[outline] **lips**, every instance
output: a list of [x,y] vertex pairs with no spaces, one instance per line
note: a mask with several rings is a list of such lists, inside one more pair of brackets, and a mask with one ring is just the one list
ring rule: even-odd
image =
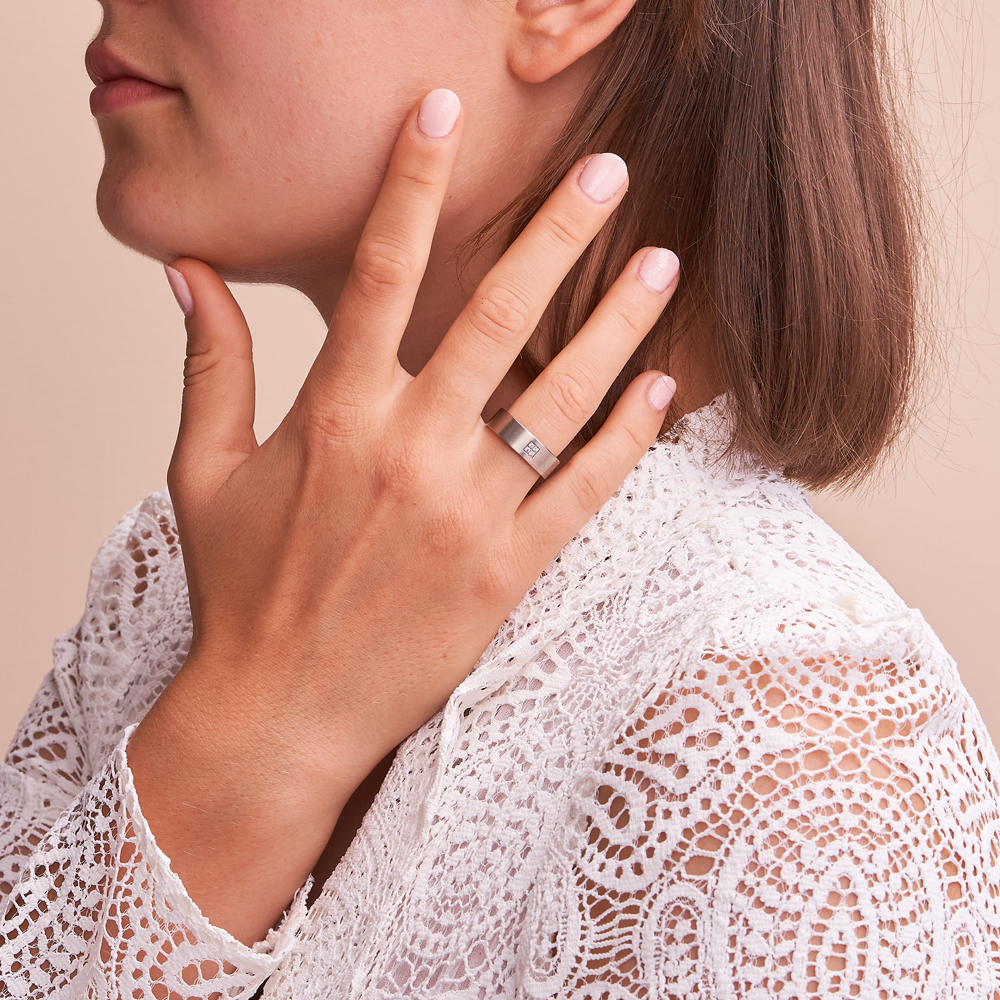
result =
[[97,117],[105,117],[137,104],[178,94],[178,90],[157,82],[130,65],[110,51],[105,44],[91,46],[86,53],[86,68],[91,80],[97,85],[91,95],[90,102],[92,113]]

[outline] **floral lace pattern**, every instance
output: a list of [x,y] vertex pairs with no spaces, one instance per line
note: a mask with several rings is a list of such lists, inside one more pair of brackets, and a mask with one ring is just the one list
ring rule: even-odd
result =
[[403,744],[354,842],[310,909],[301,891],[280,926],[251,950],[205,920],[173,872],[142,817],[127,764],[127,736],[183,662],[191,635],[184,572],[168,497],[156,493],[124,518],[97,555],[82,624],[57,642],[55,662],[0,767],[0,997],[250,998],[263,983],[265,997],[554,998],[617,1000],[830,997],[1000,999],[1000,762],[951,661],[926,623],[812,511],[801,490],[759,465],[733,471],[719,461],[728,437],[722,400],[686,418],[648,454],[614,497],[542,574],[445,708]]

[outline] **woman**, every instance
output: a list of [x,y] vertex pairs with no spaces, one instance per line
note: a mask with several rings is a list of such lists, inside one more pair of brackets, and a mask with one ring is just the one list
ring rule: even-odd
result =
[[[103,0],[106,23],[87,56],[107,159],[98,205],[110,232],[168,266],[189,335],[182,422],[165,492],[125,516],[97,555],[84,620],[67,636],[2,768],[0,979],[10,996],[252,997],[405,996],[988,996],[1000,991],[1000,829],[996,754],[948,656],[921,618],[812,513],[799,486],[852,481],[870,469],[899,426],[912,371],[912,222],[868,4],[573,0],[390,0],[378,6],[314,0]],[[266,443],[254,441],[250,335],[221,278],[283,282],[305,290],[330,323],[330,334],[288,418]]]

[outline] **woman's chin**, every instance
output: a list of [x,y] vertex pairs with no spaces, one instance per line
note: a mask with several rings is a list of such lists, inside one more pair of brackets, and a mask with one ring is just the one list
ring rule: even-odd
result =
[[312,269],[310,265],[321,259],[323,269],[338,269],[335,259],[344,254],[333,247],[312,245],[305,241],[298,245],[278,239],[264,226],[256,227],[245,217],[222,217],[208,207],[221,199],[208,198],[202,206],[158,183],[143,184],[133,176],[122,179],[105,169],[98,186],[96,201],[98,215],[106,230],[119,242],[145,256],[165,263],[181,257],[192,257],[210,264],[226,281],[299,285],[301,276]]
[[120,178],[106,168],[98,185],[96,199],[97,212],[101,222],[110,235],[121,243],[143,255],[159,261],[166,262],[185,255],[203,259],[208,248],[204,243],[205,228],[182,216],[188,213],[177,207],[183,203],[157,185],[137,183],[134,178]]
[[248,276],[262,270],[264,263],[250,255],[237,253],[237,240],[223,238],[220,230],[224,229],[182,198],[157,185],[144,185],[132,179],[123,181],[106,170],[98,185],[96,201],[98,215],[107,232],[119,242],[141,254],[158,261],[167,262],[182,257],[192,257],[207,262],[228,280],[260,280]]

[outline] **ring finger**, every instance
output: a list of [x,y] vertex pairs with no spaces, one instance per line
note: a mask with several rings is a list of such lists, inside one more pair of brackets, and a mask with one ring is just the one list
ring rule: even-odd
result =
[[[676,287],[679,274],[679,261],[672,251],[660,248],[646,248],[635,255],[578,333],[511,406],[509,412],[555,455],[566,448],[593,414],[628,360],[655,323]],[[525,489],[538,477],[535,471],[493,434],[489,433],[505,453],[503,461],[515,460],[522,469]]]

